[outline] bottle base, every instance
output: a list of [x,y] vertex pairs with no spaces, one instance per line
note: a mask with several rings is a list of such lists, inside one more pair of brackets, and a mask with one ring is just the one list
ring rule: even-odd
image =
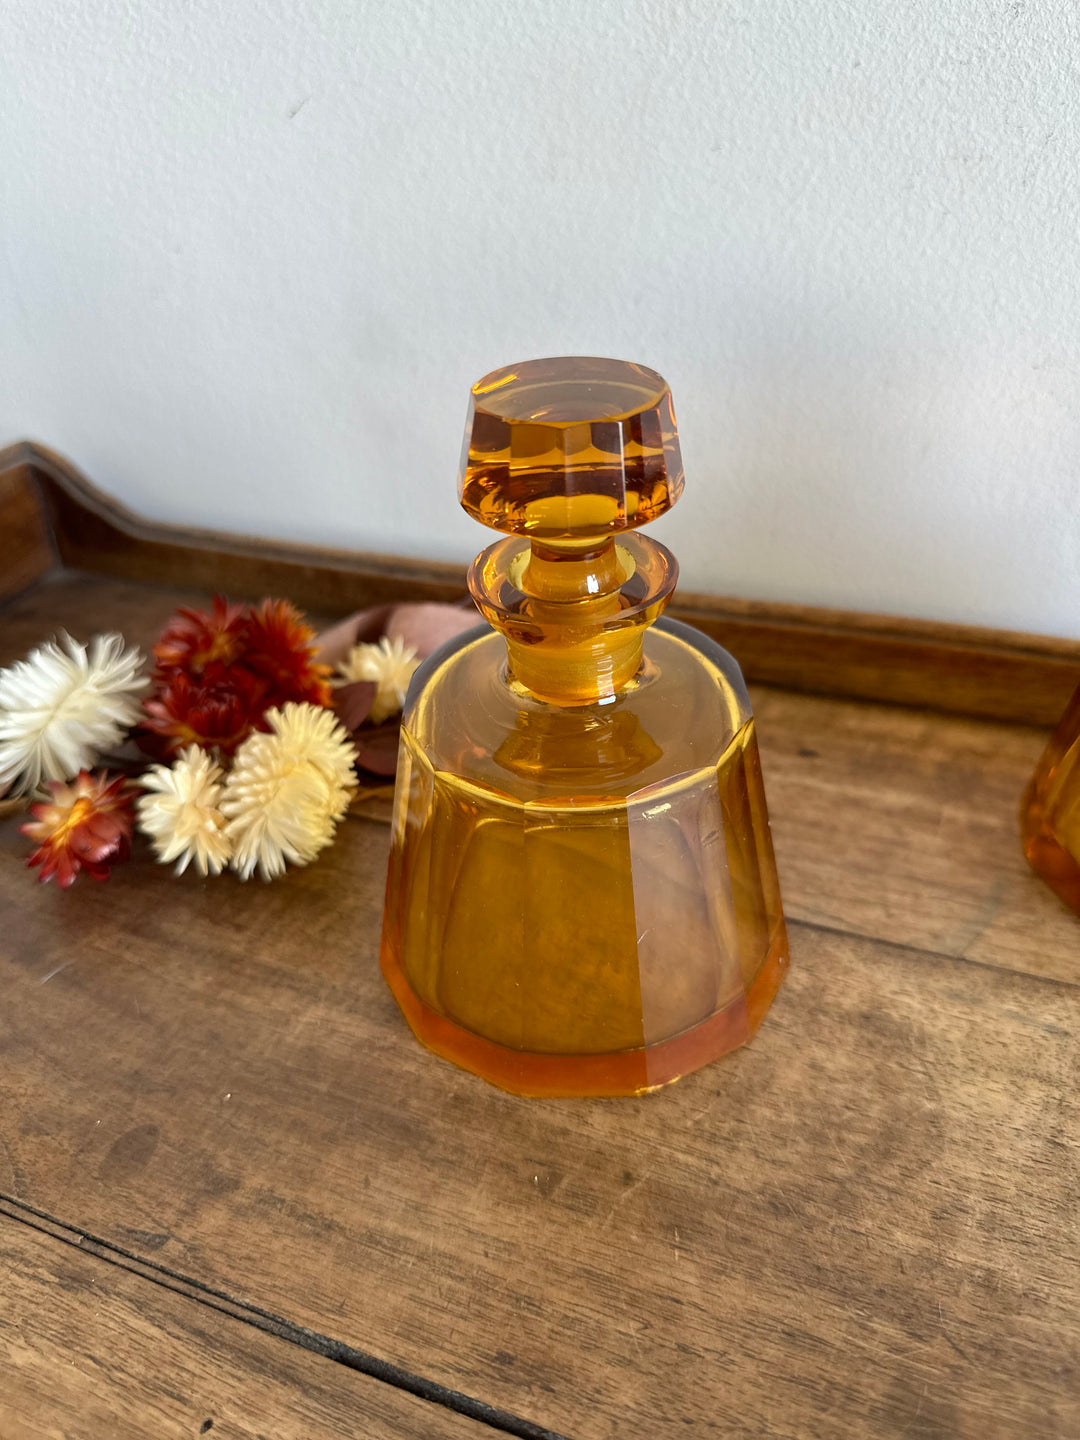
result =
[[770,1006],[789,967],[786,931],[780,924],[768,954],[748,992],[706,1020],[664,1042],[632,1051],[593,1055],[561,1055],[518,1052],[478,1036],[429,1008],[416,996],[404,972],[384,942],[381,957],[382,972],[416,1038],[432,1052],[510,1093],[529,1098],[588,1098],[642,1095],[660,1089],[726,1054],[752,1038]]
[[1037,783],[1033,780],[1025,794],[1021,809],[1021,827],[1024,852],[1029,863],[1036,873],[1070,909],[1080,915],[1080,866],[1063,846],[1046,823],[1039,800]]

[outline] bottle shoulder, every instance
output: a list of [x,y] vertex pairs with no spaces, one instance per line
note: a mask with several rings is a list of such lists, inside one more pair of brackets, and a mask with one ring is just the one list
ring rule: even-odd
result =
[[415,675],[403,716],[403,727],[412,743],[434,770],[527,802],[579,797],[621,797],[716,765],[752,715],[740,670],[730,655],[695,628],[663,619],[646,634],[643,664],[634,680],[610,701],[578,706],[558,706],[538,700],[508,678],[505,642],[486,625],[467,632],[431,657]]

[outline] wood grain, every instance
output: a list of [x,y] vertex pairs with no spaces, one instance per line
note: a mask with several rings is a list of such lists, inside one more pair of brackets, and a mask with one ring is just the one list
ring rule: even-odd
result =
[[885,702],[1030,724],[1054,725],[1080,679],[1080,646],[1075,641],[927,621],[678,593],[671,614],[703,630],[737,657],[747,679],[805,692]]
[[1080,919],[1055,897],[1025,863],[1019,839],[1019,801],[1048,737],[1046,731],[759,689],[753,695],[785,907],[789,915],[820,926],[876,937],[945,955],[1080,982]]
[[645,1102],[519,1102],[431,1058],[413,1043],[377,973],[374,953],[386,831],[355,821],[322,863],[270,887],[166,879],[139,860],[105,885],[62,894],[27,886],[10,825],[0,828],[0,902],[9,921],[0,943],[0,1045],[9,1082],[0,1188],[173,1269],[564,1434],[589,1437],[685,1435],[828,1437],[1071,1437],[1080,1423],[1076,1133],[1080,989],[794,925],[792,975],[753,1046]]
[[53,567],[55,558],[37,490],[25,467],[5,469],[0,464],[0,600],[17,593],[37,580]]
[[[78,571],[59,570],[48,581],[7,601],[0,612],[0,667],[19,658],[61,629],[69,630],[76,638],[85,641],[100,631],[118,630],[147,657],[166,620],[179,605],[205,605],[209,597],[205,590],[191,586],[149,585],[121,578],[105,577]],[[329,620],[327,614],[308,611],[305,617],[318,628]]]
[[[1080,642],[966,626],[679,591],[670,613],[698,626],[734,653],[749,679],[808,692],[871,699],[1043,725],[1054,724],[1080,678]],[[454,600],[465,594],[464,567],[377,554],[329,550],[151,522],[136,515],[96,488],[69,462],[42,446],[24,442],[0,452],[0,474],[37,487],[48,512],[58,554],[67,567],[162,584],[227,591],[239,598],[283,593],[305,608],[339,615],[365,606],[400,599]]]
[[353,1440],[358,1434],[378,1440],[480,1440],[496,1431],[274,1337],[0,1214],[0,1274],[3,1284],[0,1330],[0,1434],[7,1440],[184,1440],[206,1434],[226,1440],[272,1436],[277,1440]]

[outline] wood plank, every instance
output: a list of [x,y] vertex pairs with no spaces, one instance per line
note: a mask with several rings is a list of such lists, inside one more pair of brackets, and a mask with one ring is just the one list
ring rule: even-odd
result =
[[1080,680],[1080,645],[1073,641],[936,622],[679,593],[671,610],[675,616],[699,627],[736,656],[748,680],[798,691],[891,703],[1029,724],[1054,725]]
[[[1080,678],[1080,641],[999,630],[680,591],[670,613],[698,626],[738,656],[748,679],[808,692],[836,694],[1045,725],[1054,724]],[[281,592],[306,608],[340,614],[368,605],[401,599],[455,599],[464,594],[464,567],[372,553],[338,551],[157,523],[136,515],[96,488],[67,460],[41,446],[25,441],[0,452],[0,473],[33,480],[48,510],[59,554],[66,566],[132,579],[231,592],[239,598]]]
[[1019,801],[1048,737],[1046,731],[759,689],[753,695],[784,904],[789,917],[980,962],[1071,981],[1080,980],[1080,921],[1033,872],[1023,856],[1019,833]]
[[0,466],[0,600],[16,594],[47,573],[55,565],[55,557],[36,488],[25,466],[6,470]]
[[355,821],[321,863],[271,886],[168,878],[142,863],[66,895],[27,884],[11,822],[0,827],[0,984],[7,1001],[0,1028],[6,1085],[0,1189],[185,1274],[552,1429],[586,1439],[683,1435],[827,1437],[1072,1437],[1080,1424],[1080,1231],[1076,1225],[1079,989],[794,925],[792,974],[752,1047],[644,1102],[526,1102],[502,1094],[430,1057],[412,1041],[377,973],[375,953],[387,831]]
[[[100,631],[117,630],[147,655],[167,619],[179,605],[205,606],[209,599],[207,590],[196,587],[156,585],[62,569],[46,581],[7,601],[0,611],[0,666],[12,663],[63,628],[84,642]],[[328,622],[328,616],[306,611],[309,623],[318,626]]]
[[0,1434],[7,1440],[47,1440],[66,1435],[78,1440],[179,1440],[201,1435],[257,1440],[273,1434],[276,1440],[353,1440],[359,1433],[374,1440],[480,1440],[496,1431],[265,1333],[8,1217],[0,1214],[0,1376]]
[[226,591],[238,598],[260,598],[266,594],[283,594],[304,608],[340,614],[395,600],[454,601],[466,595],[465,566],[379,554],[299,545],[145,520],[94,486],[71,463],[42,447],[25,442],[0,452],[0,470],[31,471],[42,494],[60,559],[70,568],[158,584]]

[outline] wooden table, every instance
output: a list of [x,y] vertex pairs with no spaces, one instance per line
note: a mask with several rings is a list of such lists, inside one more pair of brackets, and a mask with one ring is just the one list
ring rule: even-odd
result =
[[[103,886],[82,880],[67,894],[33,883],[15,818],[0,824],[0,1438],[115,1440],[179,1437],[448,1437],[519,1436],[953,1440],[1080,1435],[1080,1177],[1077,1114],[1080,924],[1025,867],[1015,811],[1046,730],[756,687],[753,695],[793,954],[792,972],[755,1042],[722,1062],[643,1100],[538,1102],[512,1098],[426,1054],[412,1039],[378,973],[376,957],[387,829],[352,819],[323,860],[272,885],[168,876],[142,849]],[[112,626],[147,644],[181,591],[66,572],[0,607],[0,664],[20,656],[60,624],[83,635]]]

